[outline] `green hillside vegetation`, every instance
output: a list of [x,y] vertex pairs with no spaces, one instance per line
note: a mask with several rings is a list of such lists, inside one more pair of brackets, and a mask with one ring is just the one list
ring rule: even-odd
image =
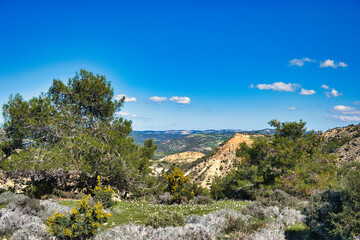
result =
[[158,158],[168,155],[182,152],[191,151],[201,152],[206,154],[217,147],[222,143],[230,139],[233,134],[224,134],[202,133],[196,133],[183,137],[179,139],[175,139],[161,142],[158,143],[158,150],[155,154],[155,157]]
[[245,198],[254,198],[254,192],[262,188],[269,189],[281,189],[291,194],[303,197],[308,196],[317,191],[327,189],[333,185],[336,175],[336,160],[334,156],[323,151],[323,138],[318,134],[313,131],[306,132],[306,123],[301,121],[297,122],[282,123],[274,120],[268,123],[275,128],[275,135],[271,140],[263,138],[257,139],[251,147],[246,144],[241,144],[237,152],[238,156],[243,158],[243,161],[236,166],[236,169],[223,179],[217,179],[212,187],[212,193],[214,197]]

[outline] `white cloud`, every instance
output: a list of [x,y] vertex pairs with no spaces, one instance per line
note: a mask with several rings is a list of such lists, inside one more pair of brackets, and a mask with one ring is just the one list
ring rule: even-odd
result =
[[325,92],[325,93],[328,98],[341,96],[343,94],[341,93],[340,93],[336,90],[334,88],[329,92]]
[[297,108],[293,106],[287,109],[290,111],[298,110],[297,109]]
[[336,68],[336,66],[334,62],[334,60],[332,60],[328,59],[323,62],[321,62],[320,67],[331,67]]
[[117,112],[117,114],[121,116],[133,118],[138,117],[134,114],[123,112]]
[[115,100],[121,100],[124,96],[125,98],[125,100],[123,101],[128,102],[136,102],[136,98],[134,97],[128,97],[124,94],[119,94],[121,95],[117,95],[115,98]]
[[360,110],[358,110],[353,107],[341,105],[337,105],[333,107],[333,111],[336,112],[343,114],[352,115],[360,115]]
[[294,66],[303,67],[305,61],[306,62],[312,62],[316,61],[309,58],[305,57],[306,58],[298,59],[293,59],[289,61],[289,66]]
[[191,100],[190,99],[189,97],[182,97],[174,96],[170,98],[170,101],[173,101],[179,104],[189,104]]
[[354,100],[353,105],[360,105],[360,101],[355,101]]
[[155,96],[148,98],[153,102],[160,103],[164,101],[167,101],[167,97],[162,97]]
[[347,64],[343,62],[339,62],[338,66],[343,67],[347,67],[348,65]]
[[342,115],[332,115],[331,118],[339,121],[346,122],[360,122],[360,116],[352,116],[344,115],[346,116]]
[[342,112],[353,111],[355,110],[355,108],[347,106],[341,105],[338,105],[334,106],[333,110],[336,111]]
[[128,118],[133,118],[147,120],[151,119],[151,118],[144,116],[137,116],[137,115],[125,112],[116,112],[117,115]]
[[337,63],[333,60],[328,59],[320,63],[320,68],[331,67],[337,69],[335,68],[342,67],[347,67],[348,65],[346,63],[342,62]]
[[312,95],[316,93],[316,91],[312,90],[307,90],[303,88],[302,87],[300,94],[303,95]]
[[327,85],[323,84],[322,86],[321,84],[321,88],[326,89],[327,89],[327,90],[331,88]]
[[256,87],[257,88],[261,90],[268,90],[281,91],[292,92],[296,90],[299,86],[298,84],[291,83],[287,83],[287,84],[283,82],[275,82],[271,84],[257,84]]

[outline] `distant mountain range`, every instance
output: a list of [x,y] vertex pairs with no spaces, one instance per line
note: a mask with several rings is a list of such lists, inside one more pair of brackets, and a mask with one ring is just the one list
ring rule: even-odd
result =
[[208,153],[217,147],[223,142],[228,140],[237,133],[260,134],[275,134],[273,129],[250,130],[228,129],[224,129],[218,130],[210,129],[208,130],[178,130],[156,131],[134,131],[130,134],[134,139],[136,144],[142,145],[145,140],[152,138],[158,146],[158,150],[155,155],[155,158],[160,158],[171,154],[189,151],[195,151],[204,153]]

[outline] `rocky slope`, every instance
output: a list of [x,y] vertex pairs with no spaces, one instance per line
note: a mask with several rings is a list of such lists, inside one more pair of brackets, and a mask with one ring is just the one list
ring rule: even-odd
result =
[[323,133],[324,139],[325,137],[326,149],[327,151],[338,156],[340,163],[344,162],[355,161],[360,161],[360,124],[356,125],[351,125],[344,127],[331,129]]
[[174,163],[192,162],[196,160],[205,156],[205,154],[198,152],[189,151],[189,152],[176,153],[176,154],[169,155],[157,161],[164,161]]
[[190,174],[193,181],[198,182],[201,186],[205,188],[209,188],[214,177],[218,176],[223,177],[228,173],[233,166],[234,162],[241,160],[236,157],[236,150],[239,146],[239,144],[244,142],[250,145],[254,142],[249,135],[237,133],[234,136],[217,148],[214,154],[199,160],[203,160],[186,172],[186,176]]

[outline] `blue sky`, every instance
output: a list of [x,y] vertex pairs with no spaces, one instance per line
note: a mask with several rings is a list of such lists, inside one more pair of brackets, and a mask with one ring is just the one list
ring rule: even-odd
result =
[[349,1],[153,1],[33,1],[0,0],[0,105],[6,103],[10,94],[21,93],[27,100],[46,91],[54,78],[66,81],[82,68],[106,76],[112,83],[116,95],[126,94],[128,101],[122,110],[122,115],[133,121],[133,129],[140,130],[193,129],[258,129],[268,127],[268,121],[275,118],[281,121],[292,121],[302,119],[307,122],[310,129],[323,130],[360,122],[360,1]]

